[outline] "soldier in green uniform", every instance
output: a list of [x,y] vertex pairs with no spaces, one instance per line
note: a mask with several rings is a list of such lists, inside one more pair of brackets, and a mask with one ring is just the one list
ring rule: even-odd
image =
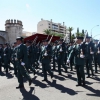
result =
[[9,60],[10,56],[8,46],[7,48],[7,43],[6,43],[2,46],[4,47],[3,52],[3,56],[4,68],[6,71],[7,74],[8,72],[9,64]]
[[62,75],[61,70],[61,65],[65,70],[66,73],[67,71],[67,67],[64,62],[65,55],[66,51],[65,42],[64,44],[63,39],[60,39],[59,42],[59,44],[57,48],[57,55],[58,67],[59,75]]
[[98,47],[97,56],[97,62],[99,66],[99,71],[100,69],[100,42],[98,42],[98,46],[97,49]]
[[57,59],[57,41],[55,41],[52,48],[53,52],[53,70],[55,70]]
[[29,70],[30,69],[33,73],[34,71],[34,76],[36,72],[34,66],[33,68],[32,59],[32,50],[31,41],[27,40],[29,41],[26,41],[27,50],[28,60],[27,58],[27,63],[26,68],[28,72]]
[[91,70],[92,76],[94,76],[92,65],[93,58],[94,50],[94,44],[90,41],[91,37],[89,36],[86,37],[85,50],[85,54],[86,64],[87,74],[88,74],[87,78],[91,77],[90,76],[90,74],[89,70]]
[[[85,55],[84,57],[85,53],[84,55],[85,51],[84,53],[84,47],[82,43],[83,37],[77,37],[76,42],[77,43],[73,48],[70,53],[67,61],[69,64],[71,56],[74,56],[74,63],[76,68],[77,74],[77,78],[78,84],[75,86],[81,86],[81,85],[85,86],[85,78],[84,69],[85,57],[84,59]],[[83,84],[82,85],[82,83],[83,83]]]
[[[74,60],[74,56],[71,56],[70,61],[70,66],[71,70],[69,71],[73,71],[73,66],[74,62],[73,58]],[[70,53],[73,49],[73,45],[74,47],[73,42],[72,40],[70,43],[70,45],[68,49],[68,57]]]
[[17,77],[17,60],[16,62],[17,56],[17,44],[18,43],[14,42],[14,46],[11,58],[12,60],[12,62],[14,66],[14,73]]
[[44,75],[44,79],[41,81],[47,81],[47,71],[51,76],[52,79],[53,77],[53,71],[52,73],[50,64],[51,60],[52,54],[52,49],[51,45],[49,45],[47,40],[44,40],[44,48],[41,48],[44,50],[40,50],[43,52],[41,52],[42,54],[41,58],[42,56],[41,62],[42,60],[42,68]]
[[97,69],[98,59],[99,48],[98,47],[98,40],[95,40],[94,43],[95,43],[94,46],[94,61],[95,69],[95,73],[97,73]]
[[27,53],[27,48],[24,44],[23,46],[22,40],[23,42],[23,38],[21,37],[17,37],[16,41],[17,39],[17,46],[18,44],[17,49],[17,53],[18,67],[18,72],[17,76],[19,84],[18,88],[17,86],[16,89],[23,88],[24,87],[23,80],[23,76],[27,78],[29,82],[29,87],[32,83],[32,80],[30,76],[27,71],[25,66],[27,65],[27,58],[28,60]]
[[2,67],[3,55],[3,51],[2,44],[0,44],[0,73],[2,71]]

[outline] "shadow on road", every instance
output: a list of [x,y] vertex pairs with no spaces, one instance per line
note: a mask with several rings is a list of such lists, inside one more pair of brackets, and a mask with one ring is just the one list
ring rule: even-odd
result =
[[53,87],[59,90],[63,93],[68,93],[70,95],[74,95],[79,94],[73,90],[63,86],[63,85],[58,84],[57,85],[56,80],[53,80],[52,84],[50,81],[47,81],[48,84]]
[[12,74],[8,73],[7,72],[6,76],[9,80],[10,79],[14,77]]
[[6,75],[2,72],[0,72],[0,76],[4,76]]
[[21,89],[20,90],[21,94],[22,92],[23,99],[21,100],[41,100],[36,96],[32,94],[32,93],[34,89],[34,87],[30,87],[30,91],[26,91],[26,89],[25,88]]
[[100,97],[100,90],[96,90],[91,87],[86,85],[84,88],[94,93],[95,94],[88,94],[86,95],[92,96],[96,96]]
[[47,85],[37,80],[36,79],[37,76],[36,75],[33,79],[33,84],[36,86],[38,86],[42,88],[46,88],[47,86]]

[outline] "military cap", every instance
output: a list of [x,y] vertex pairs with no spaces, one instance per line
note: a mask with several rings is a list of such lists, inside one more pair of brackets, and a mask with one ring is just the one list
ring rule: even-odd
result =
[[16,42],[13,43],[16,44]]
[[29,40],[27,40],[26,43],[31,43],[29,44],[33,43]]
[[74,43],[72,40],[70,43]]
[[90,36],[86,36],[86,39],[90,39],[91,37]]
[[60,39],[58,40],[63,42],[63,39]]
[[95,39],[97,40],[94,40],[94,42],[98,42],[100,40]]
[[57,44],[58,42],[59,41],[55,41],[53,42]]
[[23,40],[23,37],[17,37],[16,40]]
[[48,40],[46,39],[44,40],[42,41],[44,42],[48,42]]
[[83,37],[77,37],[77,39],[79,39],[83,40]]

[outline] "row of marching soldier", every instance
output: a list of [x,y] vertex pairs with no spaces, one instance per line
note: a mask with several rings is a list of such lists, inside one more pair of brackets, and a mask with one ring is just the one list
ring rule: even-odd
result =
[[[16,41],[13,45],[13,47],[10,47],[9,44],[0,44],[0,73],[4,69],[6,73],[9,73],[9,70],[12,70],[11,63],[13,64],[14,68],[14,73],[18,80],[19,86],[15,89],[24,88],[23,77],[24,76],[29,81],[29,85],[33,84],[32,83],[32,79],[29,74],[31,71],[33,74],[33,75],[37,74],[37,69],[40,67],[42,67],[42,71],[44,78],[42,81],[47,81],[47,71],[50,75],[52,79],[54,77],[54,73],[52,73],[56,70],[58,70],[58,74],[61,75],[62,75],[62,73],[61,66],[65,71],[66,74],[68,72],[68,68],[70,68],[70,71],[76,70],[77,78],[77,85],[75,86],[84,86],[86,85],[85,80],[85,74],[84,67],[86,67],[86,70],[87,78],[93,77],[96,74],[94,73],[98,73],[98,70],[100,67],[100,44],[97,40],[93,41],[95,42],[91,41],[91,37],[87,36],[85,39],[85,41],[83,37],[76,37],[75,41],[74,42],[70,42],[69,44],[64,42],[63,39],[56,41],[52,44],[47,40],[43,40],[42,43],[35,44],[31,42],[33,41],[28,40],[24,45],[23,40],[23,38],[22,37],[18,37],[17,36]],[[94,68],[93,66],[94,63]],[[98,67],[99,65],[99,68]]]

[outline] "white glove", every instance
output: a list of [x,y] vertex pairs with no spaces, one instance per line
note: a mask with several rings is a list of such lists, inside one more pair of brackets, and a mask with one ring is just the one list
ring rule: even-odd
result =
[[44,56],[47,56],[49,54],[45,53]]
[[100,51],[98,51],[98,55],[100,52]]
[[21,62],[21,65],[24,66],[26,64],[23,62]]
[[6,54],[3,55],[6,56]]
[[84,58],[84,55],[80,55],[80,58]]
[[15,58],[15,61],[17,61],[17,58]]
[[57,57],[55,57],[55,60],[57,60]]
[[67,60],[67,63],[70,63],[70,60]]
[[62,52],[62,49],[60,49],[60,52]]
[[94,52],[90,52],[90,54],[94,54]]
[[38,62],[39,63],[40,63],[39,59]]

